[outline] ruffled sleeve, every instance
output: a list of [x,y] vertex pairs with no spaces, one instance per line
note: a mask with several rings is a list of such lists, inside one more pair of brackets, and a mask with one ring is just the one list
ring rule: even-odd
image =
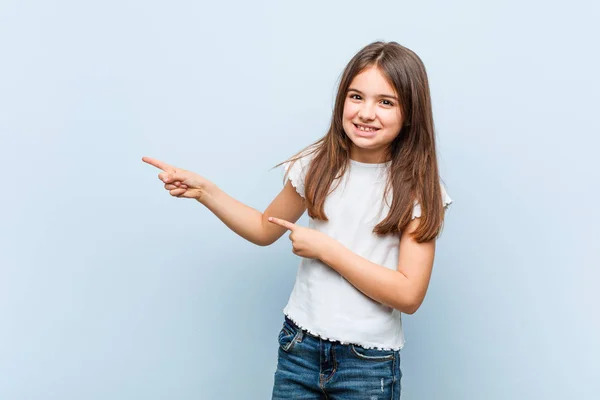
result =
[[[442,183],[440,183],[443,201],[444,208],[447,209],[453,201],[448,194],[445,187]],[[421,207],[417,200],[414,202],[412,219],[413,219],[421,217]]]
[[305,199],[305,178],[312,158],[312,154],[306,154],[301,156],[301,158],[291,162],[287,162],[283,164],[285,174],[287,174],[287,179],[291,181],[297,192]]

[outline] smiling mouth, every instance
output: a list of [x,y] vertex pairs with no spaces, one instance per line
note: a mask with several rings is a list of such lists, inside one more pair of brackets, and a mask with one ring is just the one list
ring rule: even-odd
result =
[[359,131],[364,132],[370,133],[378,131],[381,128],[377,128],[363,125],[354,124],[354,125]]

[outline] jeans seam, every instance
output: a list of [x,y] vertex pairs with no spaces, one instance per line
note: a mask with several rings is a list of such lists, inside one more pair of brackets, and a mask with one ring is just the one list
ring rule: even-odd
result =
[[394,353],[392,368],[392,378],[391,395],[391,399],[394,400],[394,391],[396,379],[396,356]]
[[[334,366],[332,371],[329,375],[329,376],[323,379],[322,378],[322,383],[324,384],[330,380],[331,380],[337,369],[338,363],[337,365],[337,361],[335,357],[335,350],[331,352]],[[333,350],[333,347],[332,348]]]

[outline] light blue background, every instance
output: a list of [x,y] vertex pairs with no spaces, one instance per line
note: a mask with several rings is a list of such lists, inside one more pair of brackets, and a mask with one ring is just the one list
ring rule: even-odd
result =
[[235,235],[197,202],[169,197],[156,177],[158,171],[140,161],[145,154],[202,174],[239,200],[262,211],[282,187],[281,172],[268,169],[323,135],[328,125],[337,79],[352,55],[374,39],[395,40],[416,51],[425,62],[430,77],[442,175],[455,202],[448,213],[426,302],[415,315],[404,317],[407,343],[403,352],[403,399],[600,399],[599,236],[599,105],[598,6],[596,2],[508,1],[394,1],[213,2],[177,1],[1,1],[0,6],[0,227],[0,399],[264,399],[270,397],[283,309],[292,287],[298,262],[285,238],[268,248],[256,247]]

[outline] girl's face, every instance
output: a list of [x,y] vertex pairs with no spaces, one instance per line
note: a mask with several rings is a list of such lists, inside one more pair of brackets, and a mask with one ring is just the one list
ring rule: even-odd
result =
[[343,111],[343,127],[346,134],[350,139],[352,143],[350,158],[356,161],[368,163],[379,163],[387,161],[385,152],[387,148],[399,133],[403,124],[403,118],[401,114],[399,102],[396,92],[385,77],[376,66],[371,66],[354,77],[347,92]]

